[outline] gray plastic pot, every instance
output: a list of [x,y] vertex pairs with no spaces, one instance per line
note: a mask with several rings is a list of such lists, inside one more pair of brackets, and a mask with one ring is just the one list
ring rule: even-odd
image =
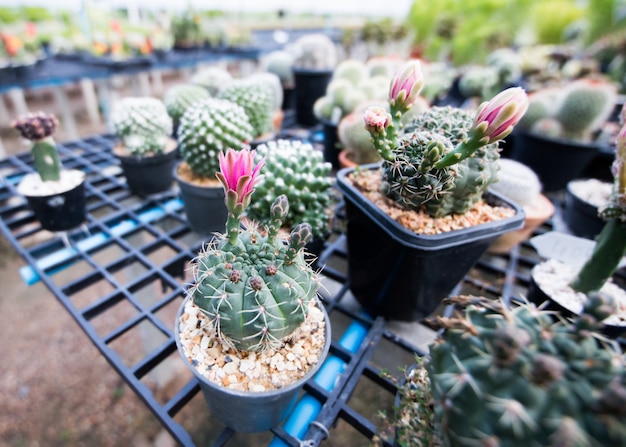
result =
[[179,187],[180,195],[183,202],[187,220],[192,230],[202,235],[210,235],[215,232],[223,232],[224,230],[227,218],[227,210],[224,202],[225,194],[222,186],[210,187],[196,185],[188,182],[179,177],[175,168],[174,176]]
[[175,328],[175,337],[177,348],[185,363],[197,379],[208,406],[213,416],[226,426],[239,433],[253,433],[265,431],[278,426],[289,414],[296,404],[302,388],[307,381],[313,378],[323,364],[328,354],[331,343],[331,327],[329,318],[324,306],[319,304],[320,308],[324,314],[326,325],[325,342],[323,351],[319,358],[319,362],[303,377],[297,381],[280,389],[262,392],[248,392],[232,390],[218,385],[201,375],[185,356],[181,346],[178,323],[183,312],[185,304],[191,297],[186,297],[179,309],[177,314]]

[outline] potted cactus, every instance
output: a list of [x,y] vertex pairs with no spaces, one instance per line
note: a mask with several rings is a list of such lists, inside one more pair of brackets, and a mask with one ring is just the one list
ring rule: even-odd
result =
[[219,156],[220,170],[217,176],[224,189],[227,212],[226,230],[200,252],[193,265],[194,279],[177,317],[175,334],[178,350],[199,382],[207,402],[215,417],[237,432],[259,432],[275,427],[285,418],[295,403],[302,387],[321,367],[330,347],[330,324],[325,309],[316,296],[320,280],[305,260],[303,249],[312,236],[311,227],[305,223],[295,226],[287,240],[280,238],[278,232],[288,212],[289,204],[286,196],[278,196],[271,206],[271,220],[263,233],[256,227],[241,228],[240,219],[248,206],[263,162],[254,164],[254,152],[246,148],[240,151],[228,150]]
[[182,116],[189,106],[195,102],[209,97],[211,96],[207,89],[197,85],[189,84],[177,84],[167,89],[164,94],[163,101],[167,111],[173,122],[173,135],[176,136],[179,123]]
[[39,112],[22,116],[13,123],[13,127],[21,133],[22,137],[32,142],[31,151],[36,172],[25,175],[17,187],[18,192],[25,196],[36,217],[44,229],[51,231],[64,231],[78,226],[85,220],[86,210],[85,190],[84,186],[85,176],[83,172],[78,170],[66,170],[62,168],[53,136],[58,123],[55,115]]
[[268,72],[259,72],[251,75],[247,78],[249,81],[258,82],[266,85],[269,89],[271,93],[272,103],[272,131],[275,135],[281,131],[284,118],[283,101],[284,103],[284,91],[280,79],[276,74]]
[[609,446],[626,445],[626,433],[623,429],[624,410],[626,406],[626,361],[618,343],[609,343],[598,333],[599,323],[615,306],[606,297],[596,296],[588,302],[582,315],[572,320],[555,319],[553,312],[537,308],[531,303],[522,303],[509,308],[502,302],[481,297],[459,296],[447,301],[457,306],[456,314],[448,318],[429,319],[430,326],[444,330],[430,347],[430,355],[406,371],[406,382],[399,387],[399,402],[395,417],[396,441],[400,447],[421,446],[509,445],[514,446]]
[[226,211],[223,206],[224,192],[216,177],[219,166],[218,154],[228,148],[239,150],[248,145],[252,138],[253,130],[248,116],[243,108],[232,102],[215,98],[208,98],[192,104],[181,117],[177,140],[182,160],[176,167],[174,175],[179,187],[187,219],[192,229],[199,234],[208,235],[219,230],[226,217]]
[[253,138],[251,142],[253,146],[273,136],[273,114],[275,101],[272,88],[264,81],[258,78],[250,78],[234,80],[222,89],[217,96],[218,98],[232,102],[238,105],[244,109],[252,126]]
[[330,230],[330,210],[333,200],[333,181],[330,176],[331,164],[323,161],[323,155],[310,144],[294,140],[278,140],[259,145],[256,149],[258,160],[265,159],[264,169],[266,174],[258,183],[253,197],[254,201],[247,209],[247,217],[253,220],[264,224],[271,221],[270,209],[274,198],[282,194],[288,198],[290,206],[288,214],[283,218],[283,224],[287,232],[300,222],[309,223],[314,237],[306,249],[310,253],[318,257]]
[[337,50],[333,41],[326,34],[315,33],[304,35],[298,38],[292,48],[294,55],[293,71],[294,75],[294,104],[297,123],[303,126],[314,126],[318,121],[313,112],[313,107],[316,100],[324,95],[328,84],[331,78],[338,59]]
[[119,137],[119,143],[114,147],[113,152],[120,162],[130,190],[137,195],[144,196],[161,192],[169,189],[173,181],[173,172],[176,156],[176,141],[171,137],[172,129],[172,121],[163,102],[155,98],[149,97],[127,97],[116,103],[111,112],[110,125],[115,134]]
[[617,88],[612,84],[604,81],[589,79],[579,79],[559,88],[554,87],[537,91],[530,95],[528,111],[516,129],[510,157],[532,168],[538,175],[542,182],[545,191],[550,192],[564,189],[568,181],[580,177],[592,160],[600,154],[600,147],[594,140],[596,134],[612,113],[617,102]]
[[567,229],[577,236],[586,238],[593,239],[598,235],[606,222],[599,216],[599,210],[603,208],[610,199],[613,187],[613,183],[594,178],[581,178],[569,181],[566,186],[563,213],[562,217],[567,226]]
[[210,67],[203,68],[194,73],[189,82],[194,85],[198,85],[207,89],[212,97],[216,97],[221,90],[233,81],[233,77],[229,71],[218,66],[208,66]]
[[265,71],[276,75],[280,80],[281,85],[283,89],[283,101],[281,107],[284,110],[289,110],[293,108],[293,92],[295,83],[293,70],[294,56],[289,52],[282,50],[276,50],[270,52],[262,58],[262,64]]
[[362,113],[353,112],[344,117],[339,123],[337,132],[342,148],[338,156],[338,161],[341,168],[352,167],[362,164],[375,163],[380,161],[380,156],[375,148],[370,135],[363,125]]
[[528,298],[538,303],[546,301],[558,308],[573,314],[579,314],[592,294],[598,291],[611,296],[618,305],[616,313],[603,321],[606,331],[615,334],[626,332],[626,291],[610,280],[626,252],[626,206],[624,200],[626,189],[626,126],[623,126],[618,136],[614,167],[615,180],[609,201],[599,211],[599,215],[605,220],[605,224],[596,239],[595,245],[591,254],[581,267],[550,259],[536,265],[532,271],[532,280]]
[[549,219],[555,212],[555,207],[551,200],[540,192],[542,187],[540,180],[533,170],[519,162],[509,159],[500,159],[498,180],[490,186],[491,190],[521,206],[525,214],[524,225],[522,229],[506,233],[499,237],[487,250],[491,253],[506,253],[516,245],[525,240],[541,225]]
[[523,222],[523,213],[519,206],[486,190],[497,178],[498,141],[508,135],[526,109],[527,99],[523,89],[515,88],[504,91],[488,102],[483,103],[476,112],[446,107],[432,107],[407,124],[400,134],[403,115],[409,110],[418,96],[424,82],[418,61],[406,63],[393,79],[389,93],[390,112],[380,107],[369,107],[364,114],[365,124],[382,159],[380,165],[366,165],[358,169],[345,169],[338,172],[337,184],[346,201],[348,258],[348,271],[352,293],[367,311],[393,319],[414,320],[427,316],[435,309],[494,240],[503,233],[520,228]]

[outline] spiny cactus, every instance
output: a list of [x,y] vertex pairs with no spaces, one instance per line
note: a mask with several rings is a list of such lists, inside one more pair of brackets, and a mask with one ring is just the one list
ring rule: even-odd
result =
[[330,217],[328,213],[332,200],[332,190],[333,182],[329,175],[331,170],[331,163],[324,162],[322,153],[314,149],[312,145],[294,140],[279,140],[260,145],[256,148],[257,154],[257,160],[264,159],[265,163],[264,169],[268,173],[259,182],[253,196],[254,202],[248,209],[248,217],[262,223],[271,221],[269,210],[274,198],[280,195],[285,195],[288,199],[290,206],[289,212],[282,218],[283,224],[286,228],[291,228],[301,222],[307,223],[311,226],[314,237],[324,238],[329,230],[329,223]]
[[260,73],[255,73],[248,77],[247,80],[261,83],[266,85],[269,89],[271,93],[272,101],[272,111],[280,110],[283,102],[283,88],[279,77],[275,74],[268,72],[258,72]]
[[500,168],[497,181],[491,185],[490,189],[513,201],[523,207],[530,206],[541,192],[542,186],[537,174],[529,167],[521,163],[511,159],[504,159],[499,159],[499,163]]
[[294,82],[293,66],[294,62],[294,56],[289,52],[281,50],[277,50],[268,53],[261,61],[267,72],[272,73],[278,76],[282,84],[283,88],[293,88]]
[[271,89],[263,81],[251,79],[240,79],[232,82],[221,90],[218,95],[218,98],[230,101],[240,106],[245,110],[253,129],[253,137],[258,137],[263,135],[272,130],[272,116],[274,100]]
[[496,178],[498,154],[497,142],[509,134],[526,110],[527,97],[521,88],[511,88],[501,93],[489,102],[484,102],[475,113],[449,107],[432,107],[406,126],[401,135],[402,117],[414,104],[424,83],[418,62],[409,62],[393,79],[389,93],[390,113],[379,107],[371,107],[366,110],[364,117],[366,128],[371,134],[375,146],[382,158],[382,193],[398,203],[401,207],[412,210],[423,210],[433,217],[439,217],[454,213],[463,213],[469,209]]
[[133,155],[142,156],[152,153],[154,154],[161,153],[165,150],[168,139],[172,132],[173,123],[163,102],[155,98],[147,97],[128,97],[120,100],[114,107],[111,113],[111,128],[122,141],[127,150]]
[[198,85],[186,84],[179,84],[171,87],[166,91],[163,97],[163,101],[166,107],[168,113],[174,122],[174,123],[178,123],[183,114],[194,102],[210,97],[208,90]]
[[229,101],[213,98],[209,98],[194,103],[182,116],[178,132],[178,140],[179,150],[183,159],[196,175],[206,178],[213,179],[219,168],[218,154],[230,147],[238,150],[247,145],[252,138],[253,130],[248,117],[243,108]]
[[432,393],[435,429],[447,446],[491,445],[524,446],[593,446],[626,445],[626,430],[622,421],[626,414],[626,363],[617,343],[606,340],[596,332],[602,320],[615,311],[615,303],[603,294],[590,296],[582,314],[571,321],[554,317],[553,313],[525,303],[508,308],[503,302],[469,296],[453,297],[445,302],[466,308],[450,318],[436,317],[426,321],[432,328],[445,330],[430,347],[430,357],[425,365]]
[[262,162],[254,166],[254,153],[245,149],[239,152],[229,149],[225,155],[220,155],[221,172],[217,175],[226,192],[226,203],[229,213],[225,234],[214,238],[210,245],[200,253],[194,264],[194,285],[190,291],[194,301],[212,320],[223,343],[240,350],[255,351],[276,347],[295,332],[305,319],[309,303],[317,297],[318,280],[315,273],[305,260],[303,249],[312,236],[311,227],[306,223],[298,225],[292,230],[289,241],[285,242],[277,236],[289,209],[289,203],[285,196],[278,196],[270,208],[271,219],[266,229],[267,235],[263,235],[255,228],[241,229],[239,218],[249,204]]
[[32,141],[31,153],[33,157],[36,170],[42,181],[56,181],[60,179],[60,173],[62,166],[57,153],[56,144],[52,137],[58,125],[58,119],[52,114],[47,114],[43,112],[26,114],[13,122],[13,127],[17,129],[25,139]]
[[190,81],[191,84],[198,85],[207,89],[211,96],[215,97],[221,90],[232,82],[233,78],[228,70],[215,66],[199,69],[191,78]]
[[380,161],[380,156],[375,148],[370,135],[364,127],[361,115],[357,113],[350,113],[340,121],[337,130],[338,136],[341,143],[345,150],[349,153],[351,160],[358,164],[374,163]]
[[326,34],[317,33],[303,35],[297,39],[292,48],[295,56],[294,67],[303,69],[330,70],[336,66],[338,58],[337,50],[334,43]]

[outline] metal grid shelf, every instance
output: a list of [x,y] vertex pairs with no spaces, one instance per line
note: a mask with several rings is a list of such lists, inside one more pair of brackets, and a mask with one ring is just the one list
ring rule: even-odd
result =
[[[190,280],[186,267],[205,241],[190,230],[175,190],[143,200],[129,193],[116,159],[111,153],[115,137],[105,135],[59,145],[59,153],[65,167],[83,170],[87,175],[88,219],[82,227],[67,233],[50,233],[40,228],[26,202],[14,189],[21,177],[32,170],[29,153],[0,160],[0,230],[27,263],[21,270],[22,278],[29,284],[42,281],[71,315],[112,366],[151,410],[176,440],[183,445],[289,445],[363,445],[374,436],[387,436],[377,411],[392,412],[396,383],[382,376],[381,372],[386,371],[397,377],[423,350],[434,334],[417,323],[388,322],[380,318],[373,319],[363,314],[350,294],[346,274],[345,236],[341,233],[342,209],[337,210],[336,228],[320,258],[325,289],[321,293],[331,319],[333,338],[330,355],[337,364],[338,377],[330,390],[310,380],[304,392],[320,404],[314,423],[306,424],[299,435],[285,426],[263,434],[247,435],[237,434],[222,426],[211,417],[194,378],[184,367],[178,355],[173,334],[176,311],[184,296],[184,286]],[[529,271],[538,259],[533,249],[523,244],[505,256],[483,256],[454,292],[507,298],[524,294],[529,282]],[[393,446],[393,439],[383,439],[384,446]]]

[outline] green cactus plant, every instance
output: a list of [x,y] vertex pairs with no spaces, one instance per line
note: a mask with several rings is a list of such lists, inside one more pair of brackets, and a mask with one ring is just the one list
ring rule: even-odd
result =
[[204,88],[196,85],[188,84],[178,84],[167,89],[163,97],[163,101],[170,116],[175,124],[178,124],[184,112],[195,102],[210,97],[209,92]]
[[268,53],[262,60],[262,64],[266,72],[272,73],[278,76],[284,89],[294,88],[294,76],[293,72],[294,56],[289,52],[282,50],[276,50]]
[[26,114],[13,122],[13,127],[17,129],[24,138],[32,142],[31,153],[34,161],[35,169],[43,182],[50,181],[59,181],[62,165],[57,152],[56,144],[53,138],[54,133],[58,124],[57,118],[53,115],[42,112]]
[[298,38],[294,43],[292,50],[294,54],[294,67],[301,69],[324,70],[330,70],[334,69],[338,61],[338,56],[337,49],[333,41],[329,37],[324,34],[318,33],[313,33],[304,35]]
[[542,135],[581,142],[593,141],[594,135],[608,119],[616,104],[618,94],[617,89],[613,84],[603,81],[591,79],[580,79],[571,82],[560,88],[553,87],[533,93],[529,99],[529,111],[520,123],[519,129]]
[[274,100],[274,96],[271,89],[264,81],[248,78],[235,80],[221,90],[218,94],[218,98],[230,101],[242,107],[248,116],[253,129],[253,136],[256,138],[271,132],[273,128],[272,119]]
[[330,218],[329,211],[333,198],[333,182],[329,175],[332,167],[330,163],[324,162],[322,153],[314,149],[312,145],[294,140],[278,140],[259,145],[256,149],[257,153],[257,160],[264,159],[265,163],[264,169],[267,173],[258,183],[253,197],[255,202],[249,206],[247,213],[249,218],[264,223],[271,222],[271,216],[269,212],[274,198],[280,195],[284,195],[288,198],[290,206],[289,212],[282,218],[283,224],[286,228],[292,228],[300,222],[306,222],[311,226],[314,237],[324,239],[328,233]]
[[361,114],[357,113],[350,113],[340,121],[337,130],[339,139],[350,160],[358,164],[374,163],[380,161],[381,158],[375,148],[370,135],[363,125],[363,120]]
[[475,113],[450,107],[432,107],[403,127],[402,117],[410,110],[417,99],[424,83],[419,63],[410,62],[393,78],[389,92],[389,112],[379,107],[369,107],[364,114],[366,128],[372,136],[375,147],[383,159],[381,169],[381,192],[404,209],[424,211],[432,217],[440,217],[454,213],[463,214],[479,200],[488,187],[496,179],[498,154],[497,142],[509,134],[527,109],[526,93],[520,88],[511,88],[497,95],[493,100],[483,103]]
[[[194,284],[190,291],[193,301],[213,321],[222,343],[243,351],[255,351],[264,350],[278,346],[296,331],[304,321],[311,302],[316,299],[319,281],[315,273],[305,260],[303,250],[312,236],[311,227],[305,223],[295,226],[287,242],[279,238],[277,234],[289,212],[289,200],[283,195],[276,197],[270,208],[270,218],[264,235],[255,227],[241,228],[239,219],[249,203],[262,161],[254,167],[252,161],[254,154],[245,149],[240,154],[230,149],[222,159],[222,172],[217,174],[226,191],[226,202],[229,213],[225,233],[214,238],[210,245],[199,254],[194,264]],[[237,159],[235,153],[248,160]]]
[[542,187],[541,183],[536,173],[529,167],[517,161],[510,159],[501,158],[499,161],[500,166],[498,179],[495,183],[491,184],[490,189],[513,201],[523,207],[527,207],[531,205],[541,193]]
[[128,97],[121,99],[112,109],[110,119],[110,125],[115,134],[120,138],[126,149],[130,154],[141,157],[153,154],[163,153],[166,149],[169,138],[172,132],[173,124],[171,119],[163,102],[155,98],[149,97]]
[[252,137],[253,130],[248,117],[243,108],[229,101],[213,98],[209,98],[194,103],[182,116],[178,131],[178,140],[179,150],[183,159],[195,175],[205,179],[214,179],[219,167],[218,154],[228,148],[240,149],[248,144]]
[[[626,361],[617,343],[608,341],[597,333],[602,320],[615,310],[615,303],[599,293],[589,299],[582,314],[571,321],[555,317],[553,312],[536,308],[533,304],[523,303],[509,308],[502,302],[480,297],[465,296],[453,297],[445,302],[457,306],[457,313],[450,318],[436,317],[427,321],[432,328],[445,330],[430,347],[430,355],[402,387],[401,395],[410,399],[401,401],[398,417],[401,437],[397,440],[401,446],[418,445],[465,446],[469,445],[546,446],[592,446],[625,445],[626,441],[623,419],[626,406]],[[440,445],[433,441],[432,436],[439,438]],[[427,423],[432,418],[434,425]]]
[[283,92],[283,88],[280,79],[276,74],[268,72],[259,72],[251,75],[246,79],[250,81],[259,82],[266,85],[270,89],[272,100],[272,110],[275,111],[280,110],[282,106],[284,93]]
[[209,66],[211,67],[202,68],[192,75],[189,81],[191,84],[198,85],[207,89],[212,97],[216,97],[221,90],[233,81],[233,77],[229,71],[223,68],[216,66]]

